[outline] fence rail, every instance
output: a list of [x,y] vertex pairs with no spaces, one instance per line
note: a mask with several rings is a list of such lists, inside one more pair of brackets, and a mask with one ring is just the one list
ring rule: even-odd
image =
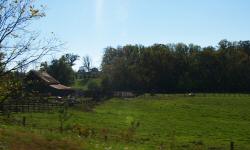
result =
[[55,109],[59,109],[62,108],[63,104],[55,103],[30,103],[26,104],[1,104],[0,107],[0,114],[7,113],[11,113],[16,112],[14,113],[21,112],[39,112],[50,111]]

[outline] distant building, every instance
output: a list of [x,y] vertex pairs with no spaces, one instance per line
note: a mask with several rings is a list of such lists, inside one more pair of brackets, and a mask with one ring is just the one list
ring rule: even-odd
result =
[[46,72],[44,71],[37,71],[31,70],[27,75],[25,79],[25,87],[28,91],[33,92],[37,92],[42,94],[46,94],[54,96],[65,96],[69,95],[74,94],[74,89],[71,88],[62,84],[53,77]]
[[82,79],[97,78],[100,76],[100,70],[99,72],[98,68],[93,68],[89,70],[91,71],[87,72],[85,71],[83,67],[80,67],[80,68],[77,73],[77,78]]
[[136,94],[132,93],[134,92],[124,91],[115,91],[114,93],[113,91],[113,96],[116,97],[127,98],[131,98],[136,97]]

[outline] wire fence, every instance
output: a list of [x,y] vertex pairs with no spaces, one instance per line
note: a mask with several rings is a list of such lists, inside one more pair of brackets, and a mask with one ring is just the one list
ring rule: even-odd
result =
[[63,107],[63,104],[57,103],[33,103],[21,104],[17,104],[5,103],[0,105],[0,114],[9,113],[27,112],[43,112],[50,111],[55,109],[59,109]]

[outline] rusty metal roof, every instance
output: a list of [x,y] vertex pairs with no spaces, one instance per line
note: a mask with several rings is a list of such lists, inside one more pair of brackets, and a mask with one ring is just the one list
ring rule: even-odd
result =
[[60,84],[59,81],[58,81],[46,72],[44,71],[42,72],[35,72],[35,74],[48,84],[50,85],[51,84]]
[[72,88],[70,87],[68,87],[64,85],[60,84],[60,82],[46,72],[44,71],[36,71],[32,70],[31,72],[30,70],[30,73],[36,76],[42,80],[46,84],[51,87],[59,90],[72,90]]
[[48,86],[50,86],[50,87],[60,90],[71,90],[71,87],[68,87],[61,84],[53,84]]

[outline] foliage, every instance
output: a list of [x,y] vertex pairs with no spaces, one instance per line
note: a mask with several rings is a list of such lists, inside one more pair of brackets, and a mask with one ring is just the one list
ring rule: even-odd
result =
[[69,66],[74,66],[75,64],[75,60],[76,62],[79,58],[79,56],[78,55],[70,54],[66,54],[62,56],[62,59],[66,60],[64,61],[68,63],[67,64],[71,65]]
[[87,84],[87,86],[88,90],[95,91],[100,89],[100,85],[95,81],[94,80],[90,80]]
[[102,92],[102,88],[101,88],[100,84],[97,84],[99,83],[93,80],[89,81],[87,84],[88,92],[89,92],[91,97],[93,97],[93,99],[98,100],[100,100]]
[[64,130],[64,128],[65,122],[69,120],[70,119],[72,115],[68,112],[68,110],[67,106],[62,107],[59,111],[58,120],[59,120],[60,128],[59,127],[61,134]]
[[94,137],[95,135],[95,129],[87,127],[82,126],[78,124],[75,124],[74,126],[73,124],[72,131],[73,132],[77,134],[82,137],[88,138],[89,137]]
[[80,79],[94,78],[98,78],[99,76],[99,72],[98,68],[94,67],[93,68],[91,62],[92,64],[92,62],[90,57],[88,56],[84,56],[83,59],[83,65],[81,66],[80,67],[77,73],[77,78]]
[[161,44],[157,44],[147,47],[140,45],[130,45],[115,48],[109,47],[106,50],[102,60],[103,86],[112,90],[134,91],[141,92],[222,92],[245,92],[250,90],[250,76],[250,61],[249,57],[250,45],[250,41],[230,42],[226,40],[222,40],[217,47],[201,47],[193,44],[187,45],[182,43],[165,45]]
[[103,91],[101,84],[101,78],[88,78],[84,79],[79,79],[75,80],[75,84],[71,86],[74,88],[85,91],[83,92],[86,97],[90,97],[94,99],[95,100],[100,100],[101,97],[104,96]]
[[57,80],[63,84],[67,85],[71,85],[74,81],[75,77],[75,74],[72,68],[72,65],[73,67],[75,61],[77,60],[78,56],[76,55],[70,54],[66,54],[67,55],[63,55],[61,58],[52,60],[50,64],[49,64],[46,62],[42,63],[40,69],[46,71],[52,76],[57,79]]
[[2,76],[0,79],[0,103],[2,103],[7,100],[9,99],[20,100],[20,98],[24,97],[25,95],[22,82],[22,77],[19,76],[17,72],[17,74],[13,73],[10,73],[10,74]]
[[136,131],[139,127],[140,126],[140,122],[139,121],[135,121],[135,119],[133,117],[129,116],[126,118],[126,122],[127,122],[129,127],[121,133],[123,134],[121,135],[123,139],[127,142],[129,142],[133,140],[136,133]]
[[33,63],[37,61],[46,55],[53,54],[51,53],[55,52],[60,45],[56,38],[52,36],[51,38],[43,40],[40,38],[38,33],[34,31],[31,31],[29,26],[32,22],[45,16],[44,10],[44,6],[37,7],[35,1],[31,0],[1,0],[0,3],[0,103],[4,102],[7,99],[11,98],[15,100],[20,99],[23,95],[22,83],[22,79],[15,75],[16,73],[20,74],[24,74],[28,66]]
[[47,40],[41,40],[38,33],[29,30],[29,24],[36,20],[41,18],[45,16],[44,10],[44,6],[38,7],[35,6],[35,1],[31,0],[1,0],[0,5],[0,77],[5,75],[11,72],[27,66],[32,63],[40,59],[44,56],[50,54],[56,50],[60,45],[57,40],[53,37]]
[[91,69],[91,60],[89,56],[84,56],[83,59],[83,66],[82,66],[85,71],[85,72],[89,72]]
[[99,78],[88,78],[84,79],[76,79],[74,83],[74,85],[72,85],[72,87],[86,91],[89,90],[94,89],[94,87],[100,88],[101,86],[101,79]]

